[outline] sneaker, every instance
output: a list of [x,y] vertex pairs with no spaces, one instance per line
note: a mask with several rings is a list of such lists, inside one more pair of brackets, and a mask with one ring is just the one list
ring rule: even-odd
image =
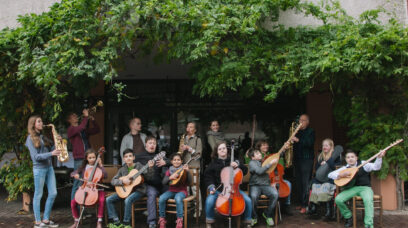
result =
[[302,207],[300,210],[301,215],[302,214],[305,214],[306,212],[306,208]]
[[68,228],[76,228],[79,222],[80,221],[74,221],[74,224]]
[[35,223],[34,226],[34,228],[45,228],[49,226],[47,226],[43,223],[42,222],[39,224]]
[[251,220],[251,226],[253,226],[257,224],[257,220],[258,219],[254,218],[252,219]]
[[46,225],[46,227],[55,228],[59,227],[59,225],[50,220],[47,222],[43,222],[44,225]]
[[183,218],[177,218],[176,223],[176,228],[183,228]]
[[274,224],[274,222],[272,218],[271,217],[267,217],[264,212],[263,214],[262,214],[265,219],[268,226],[273,226]]
[[167,222],[165,218],[164,217],[160,217],[158,222],[159,228],[166,228],[166,224]]
[[157,227],[156,224],[149,224],[149,228],[156,228]]

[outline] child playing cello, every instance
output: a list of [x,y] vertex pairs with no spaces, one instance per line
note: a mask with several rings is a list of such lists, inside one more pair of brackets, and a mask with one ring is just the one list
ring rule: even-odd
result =
[[[71,172],[71,176],[78,180],[83,177],[84,172],[89,168],[91,168],[91,169],[96,165],[101,169],[103,173],[103,177],[105,178],[107,177],[107,173],[104,168],[101,160],[100,159],[96,160],[97,156],[97,152],[93,149],[88,149],[85,154],[85,159],[80,167],[72,173]],[[103,189],[103,188],[99,189],[98,190],[98,217],[97,228],[102,228],[102,219],[104,215],[105,193]],[[74,219],[74,224],[69,228],[75,228],[79,222],[78,204],[77,203],[75,199],[71,199],[71,208]]]

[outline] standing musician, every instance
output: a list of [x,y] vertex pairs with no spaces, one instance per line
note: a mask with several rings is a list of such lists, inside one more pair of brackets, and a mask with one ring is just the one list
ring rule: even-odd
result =
[[[335,202],[340,211],[342,215],[346,220],[345,227],[353,227],[353,220],[351,211],[346,206],[345,202],[355,196],[360,196],[363,200],[365,209],[364,214],[364,223],[366,228],[373,228],[373,218],[374,214],[373,201],[373,192],[371,188],[370,177],[370,171],[377,171],[381,169],[382,161],[382,157],[386,155],[386,150],[383,150],[377,158],[374,163],[368,163],[364,165],[362,169],[360,169],[349,184],[345,186],[335,199]],[[339,172],[347,168],[359,166],[363,161],[358,160],[358,156],[355,152],[351,150],[346,150],[346,158],[347,165],[330,173],[329,173],[328,177],[334,180],[349,176],[350,172],[340,173]]]
[[146,151],[145,150],[145,145],[146,135],[141,132],[142,123],[141,125],[141,119],[137,117],[133,117],[129,122],[129,126],[130,132],[125,135],[122,139],[120,150],[120,154],[122,162],[122,164],[124,164],[123,155],[123,151],[126,149],[132,149],[136,156],[136,154]]
[[[92,170],[95,165],[102,170],[103,178],[107,178],[107,173],[104,168],[101,159],[95,160],[98,156],[97,152],[91,148],[86,151],[84,160],[82,164],[78,169],[71,173],[71,177],[73,177],[77,180],[84,177],[85,170],[90,169]],[[103,188],[99,188],[98,191],[98,216],[97,214],[98,219],[96,228],[102,228],[102,219],[104,215],[105,193]],[[79,222],[78,204],[75,199],[71,199],[71,206],[72,214],[74,218],[74,224],[69,228],[76,228]]]
[[[269,152],[269,143],[265,140],[259,140],[256,144],[255,148],[259,150],[261,153],[263,159],[265,156],[275,154]],[[289,195],[286,199],[283,208],[282,206],[282,210],[283,214],[285,214],[289,216],[293,215],[290,209],[291,199],[291,191]],[[285,162],[284,160],[283,153],[282,155],[279,159],[278,163],[284,167]],[[292,186],[290,181],[286,179],[283,179],[283,180],[289,187],[290,191],[292,190]],[[286,148],[288,147],[287,145]],[[275,170],[277,169],[276,167]]]
[[[51,146],[44,142],[44,138],[41,133],[43,129],[43,123],[40,116],[34,115],[29,118],[27,127],[28,133],[25,145],[28,149],[33,163],[34,189],[33,206],[35,221],[34,228],[47,227],[58,227],[58,225],[49,219],[53,204],[57,194],[55,173],[52,164],[52,156],[57,156],[62,152],[58,150],[54,150],[54,146]],[[45,204],[45,208],[43,216],[43,220],[41,220],[40,205],[43,192],[44,184],[47,184],[48,196]]]
[[[244,164],[240,164],[238,160],[231,162],[230,160],[225,142],[221,142],[216,145],[212,154],[213,160],[206,169],[204,173],[204,181],[206,186],[209,193],[206,199],[205,205],[206,217],[206,227],[211,228],[213,223],[215,222],[214,208],[219,194],[221,193],[218,189],[221,185],[221,179],[220,175],[223,168],[231,165],[234,169],[239,168],[241,169],[244,175],[247,173],[248,169]],[[251,227],[252,202],[248,195],[241,190],[240,189],[240,193],[243,197],[245,201],[244,221],[247,227]]]
[[[190,160],[192,154],[198,155],[202,156],[202,142],[200,138],[196,134],[197,130],[197,126],[195,122],[188,122],[186,128],[186,134],[183,139],[180,139],[185,143],[180,143],[180,146],[179,151],[182,152],[183,156],[183,160],[186,161]],[[201,214],[201,204],[202,200],[201,198],[200,189],[196,189],[196,186],[191,186],[191,191],[195,194],[199,194],[199,217]],[[201,159],[199,159],[191,162],[189,165],[190,168],[198,168],[198,172],[200,172],[200,167]],[[197,216],[195,212],[193,217]]]
[[294,161],[296,180],[296,185],[299,190],[299,195],[301,204],[300,211],[302,214],[306,213],[306,208],[308,204],[309,188],[309,184],[311,177],[313,169],[314,161],[314,151],[315,133],[313,129],[309,127],[309,116],[306,114],[302,114],[299,119],[299,123],[302,125],[299,131],[296,136],[292,137],[291,142],[295,144],[293,145],[294,157]]
[[[121,186],[130,184],[131,180],[129,178],[121,179],[120,178],[128,175],[132,169],[140,170],[144,166],[138,162],[134,163],[134,159],[135,159],[133,151],[130,149],[126,149],[123,153],[125,164],[119,169],[117,174],[113,178],[111,182],[112,186]],[[130,222],[132,210],[132,204],[146,194],[146,185],[143,183],[135,187],[135,191],[128,196],[124,201],[124,210],[123,225],[126,227],[130,227]],[[120,221],[118,216],[116,212],[114,203],[115,203],[121,199],[116,192],[106,199],[106,204],[108,213],[108,217],[114,225],[120,225]],[[154,162],[149,160],[149,168],[142,173],[146,179],[147,178],[153,174],[153,170]]]
[[217,120],[213,120],[210,124],[210,129],[211,130],[207,131],[207,138],[210,149],[208,154],[203,154],[203,159],[205,159],[205,160],[204,164],[207,165],[211,160],[211,154],[214,149],[214,148],[218,142],[225,141],[225,137],[223,132],[219,131],[220,125],[218,121]]
[[[70,125],[67,130],[67,135],[72,145],[73,154],[74,160],[74,170],[77,170],[83,162],[85,156],[85,152],[91,147],[90,145],[89,136],[96,134],[100,132],[99,126],[93,117],[89,115],[89,110],[85,108],[82,112],[84,117],[79,125],[79,119],[76,113],[70,113],[67,117],[67,121]],[[74,199],[75,193],[79,186],[79,181],[75,179],[73,185],[71,195],[71,200]],[[93,126],[94,127],[89,127],[88,125],[89,119]]]
[[[157,207],[156,198],[163,192],[168,189],[163,188],[162,182],[165,172],[166,167],[170,166],[170,162],[166,159],[165,161],[163,158],[155,162],[157,163],[155,165],[149,172],[149,176],[146,176],[145,181],[146,185],[147,205],[148,216],[147,217],[147,223],[149,226],[149,228],[155,228],[157,223]],[[147,136],[145,144],[145,151],[135,155],[135,162],[144,165],[154,158],[157,144],[156,138],[152,136]]]

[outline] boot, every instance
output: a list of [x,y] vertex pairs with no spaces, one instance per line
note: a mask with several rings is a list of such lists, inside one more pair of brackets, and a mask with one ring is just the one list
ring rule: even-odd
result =
[[350,217],[348,220],[347,218],[344,226],[347,227],[352,227],[353,225],[353,217]]
[[176,223],[176,228],[183,228],[183,218],[177,218]]
[[333,206],[333,201],[328,201],[330,202],[326,202],[326,210],[325,219],[328,220],[334,220],[335,218],[334,219],[335,215]]
[[160,218],[158,222],[159,226],[159,228],[166,228],[166,224],[167,222],[165,218],[161,217]]
[[102,223],[102,221],[98,221],[97,224],[96,228],[103,228]]
[[212,228],[212,224],[210,223],[206,223],[206,228]]
[[316,204],[312,202],[310,202],[309,205],[307,214],[310,215],[315,215],[317,213],[316,208]]

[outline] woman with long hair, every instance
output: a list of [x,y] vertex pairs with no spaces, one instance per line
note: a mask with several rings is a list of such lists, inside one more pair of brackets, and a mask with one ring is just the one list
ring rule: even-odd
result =
[[[61,151],[53,149],[55,147],[48,144],[50,143],[45,142],[42,134],[43,124],[41,117],[37,115],[30,117],[28,121],[28,127],[27,125],[28,134],[25,145],[29,150],[33,165],[34,186],[35,188],[33,200],[33,207],[35,219],[35,223],[34,228],[45,227],[58,227],[58,225],[49,219],[52,207],[57,194],[56,185],[56,180],[51,157],[60,155]],[[43,192],[44,184],[47,184],[48,196],[45,205],[43,218],[41,221],[40,205]]]

